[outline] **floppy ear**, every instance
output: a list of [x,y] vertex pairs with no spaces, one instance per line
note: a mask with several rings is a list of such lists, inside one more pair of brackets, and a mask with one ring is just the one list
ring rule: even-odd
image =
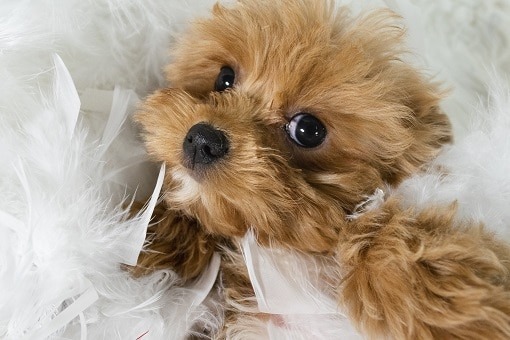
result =
[[[405,61],[405,57],[409,52],[405,46],[405,32],[397,15],[388,11],[374,11],[360,17],[347,32],[347,41],[361,41],[363,59],[368,61],[368,67],[363,67],[358,70],[370,84],[368,94],[364,89],[361,93],[371,95],[366,99],[376,97],[375,104],[382,100],[386,111],[375,125],[364,138],[372,138],[377,147],[369,151],[376,153],[383,162],[380,169],[383,180],[391,184],[397,184],[434,158],[444,144],[451,142],[452,138],[449,120],[439,107],[439,103],[444,94],[439,85],[423,74],[413,65]],[[356,64],[352,66],[356,70]]]
[[141,253],[136,267],[133,267],[131,271],[136,277],[145,275],[160,269],[172,269],[184,280],[189,280],[199,276],[209,263],[215,249],[216,242],[212,236],[206,233],[196,221],[188,217],[180,215],[174,211],[169,210],[165,203],[161,203],[155,208],[152,220],[154,224],[150,226],[147,235],[147,245],[145,250]]
[[396,161],[393,167],[393,171],[387,180],[391,183],[397,183],[436,157],[440,150],[444,145],[452,142],[452,134],[450,122],[448,118],[442,111],[439,106],[439,101],[442,95],[436,84],[420,74],[409,66],[405,66],[407,72],[401,73],[399,81],[402,88],[404,88],[406,93],[402,103],[409,109],[410,113],[409,117],[401,123],[409,133],[407,137],[410,137],[407,148]]

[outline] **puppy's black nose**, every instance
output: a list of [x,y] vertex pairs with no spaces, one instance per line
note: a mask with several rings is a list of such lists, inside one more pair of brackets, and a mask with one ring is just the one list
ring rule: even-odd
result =
[[228,153],[229,143],[225,134],[221,131],[206,123],[198,123],[190,128],[183,142],[183,148],[185,159],[185,166],[186,166],[192,169],[198,164],[203,165],[208,165],[220,159]]

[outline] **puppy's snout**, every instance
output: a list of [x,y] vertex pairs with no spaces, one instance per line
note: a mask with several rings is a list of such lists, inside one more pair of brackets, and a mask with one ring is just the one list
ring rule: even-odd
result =
[[227,136],[221,131],[206,123],[198,123],[190,128],[183,142],[183,148],[185,160],[184,165],[192,169],[197,165],[207,165],[213,163],[226,155],[229,149],[229,142]]

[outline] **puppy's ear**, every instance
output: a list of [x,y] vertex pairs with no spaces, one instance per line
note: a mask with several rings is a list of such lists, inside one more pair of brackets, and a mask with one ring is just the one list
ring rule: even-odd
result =
[[448,118],[442,111],[439,106],[439,101],[442,96],[437,85],[416,72],[409,67],[408,72],[401,74],[401,87],[406,89],[406,96],[403,100],[403,104],[409,108],[410,116],[402,122],[404,126],[410,133],[409,147],[397,160],[394,166],[395,170],[390,178],[390,182],[398,182],[424,165],[436,157],[442,147],[446,144],[452,142],[452,136],[451,125]]
[[136,267],[132,268],[133,275],[137,277],[148,274],[160,269],[170,269],[175,271],[185,281],[195,278],[200,275],[209,263],[215,249],[216,242],[212,236],[206,233],[196,221],[185,216],[182,216],[173,211],[169,210],[166,204],[162,203],[156,207],[152,220],[154,224],[150,226],[147,235],[148,246],[140,255],[138,263]]
[[[352,69],[359,70],[368,82],[368,92],[360,91],[371,99],[375,95],[378,99],[382,99],[384,106],[380,108],[385,113],[378,116],[382,119],[363,137],[375,139],[377,147],[369,151],[376,154],[384,163],[380,168],[382,179],[391,184],[396,184],[416,171],[434,158],[445,143],[450,143],[452,139],[450,122],[438,105],[444,94],[436,83],[418,71],[416,67],[404,60],[409,52],[405,43],[405,32],[400,17],[391,11],[373,11],[355,20],[350,29],[346,30],[344,36],[347,41],[361,42],[362,62],[353,63]],[[360,105],[364,105],[363,100],[359,100]]]

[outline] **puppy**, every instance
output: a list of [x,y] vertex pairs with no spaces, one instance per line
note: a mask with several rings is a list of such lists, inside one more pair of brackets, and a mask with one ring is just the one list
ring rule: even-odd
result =
[[[390,196],[378,207],[360,214],[358,207],[379,188],[396,187],[402,180],[423,169],[451,139],[449,121],[439,108],[440,93],[438,86],[401,60],[403,30],[395,24],[397,17],[386,11],[375,11],[352,18],[345,8],[338,9],[331,0],[246,0],[229,7],[214,5],[212,17],[197,21],[180,41],[166,74],[171,86],[149,96],[135,118],[142,128],[147,149],[153,160],[166,163],[164,202],[156,215],[148,251],[142,255],[136,274],[164,267],[175,269],[186,281],[197,277],[207,264],[215,249],[225,253],[222,279],[227,303],[246,301],[254,295],[237,245],[240,238],[252,228],[260,245],[291,249],[331,259],[334,267],[342,268],[342,278],[333,292],[359,330],[368,337],[401,339],[510,338],[510,250],[475,223],[457,224],[454,220],[454,207],[440,207],[423,210],[403,208],[398,198]],[[219,337],[228,335],[228,329],[249,315],[227,306],[225,329]]]

